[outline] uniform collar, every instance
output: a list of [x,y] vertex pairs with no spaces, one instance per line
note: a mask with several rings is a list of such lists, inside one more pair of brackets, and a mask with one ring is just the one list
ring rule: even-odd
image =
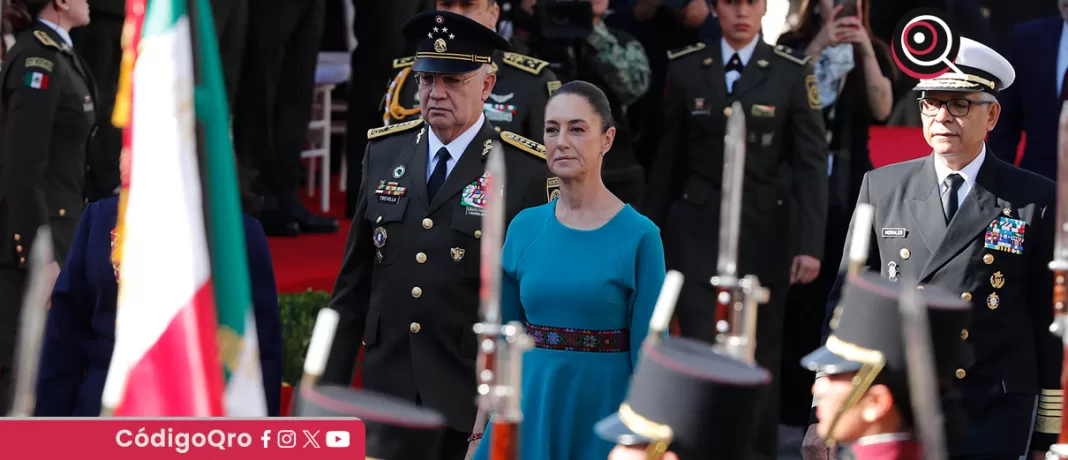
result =
[[429,129],[428,137],[430,161],[436,154],[441,147],[445,147],[449,153],[451,159],[458,160],[468,146],[474,139],[481,130],[486,121],[484,113],[480,115],[478,121],[450,143],[446,145],[438,138],[432,129]]
[[73,43],[71,38],[69,32],[52,22],[42,18],[37,18],[40,22],[51,29],[56,32],[68,47],[73,47]]
[[970,186],[974,186],[980,168],[985,160],[986,150],[986,146],[984,142],[981,153],[967,165],[959,171],[953,171],[947,166],[942,158],[936,156],[934,164],[938,184],[942,184],[949,175],[955,173],[959,174],[964,179],[966,184]]
[[721,38],[721,49],[722,61],[725,65],[731,58],[734,53],[738,54],[743,66],[747,66],[750,60],[753,55],[758,42],[761,40],[761,34],[758,33],[752,40],[752,41],[737,51],[723,38]]

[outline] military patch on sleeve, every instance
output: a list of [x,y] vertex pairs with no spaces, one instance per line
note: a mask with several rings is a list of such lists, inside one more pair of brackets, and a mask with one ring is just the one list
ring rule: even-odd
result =
[[810,74],[811,75],[806,75],[805,80],[808,101],[811,109],[818,110],[821,108],[821,103],[817,81],[815,76]]
[[407,56],[409,57],[404,57],[393,60],[393,68],[397,69],[410,67],[414,64],[415,58],[414,56]]
[[503,54],[503,62],[511,66],[532,74],[537,75],[546,67],[550,64],[546,61],[544,61],[520,54],[509,52]]
[[28,57],[25,62],[25,68],[39,68],[43,69],[48,72],[52,72],[54,68],[54,64],[52,61],[45,58],[37,57]]
[[558,177],[551,177],[546,180],[546,188],[547,202],[550,202],[559,197],[561,193],[560,189],[561,181]]
[[518,135],[509,131],[503,131],[500,133],[503,141],[525,152],[544,160],[546,157],[546,150],[543,145],[534,141]]
[[368,140],[373,139],[394,134],[412,129],[421,125],[422,125],[423,121],[420,117],[420,119],[388,126],[385,126],[368,130],[367,134]]
[[34,31],[34,36],[44,45],[48,47],[54,48],[58,50],[63,50],[64,47],[55,42],[46,32],[39,30]]
[[667,54],[669,60],[674,60],[701,50],[705,48],[705,43],[698,43],[677,51],[668,51]]
[[548,92],[550,96],[563,85],[560,81],[551,81],[546,84],[548,85],[547,86]]
[[49,86],[49,75],[38,72],[27,72],[24,78],[24,82],[25,86],[35,89],[43,90],[47,90]]
[[774,48],[774,53],[787,60],[800,65],[804,65],[808,63],[810,59],[807,55],[804,58],[800,58],[794,55],[792,49],[779,45]]

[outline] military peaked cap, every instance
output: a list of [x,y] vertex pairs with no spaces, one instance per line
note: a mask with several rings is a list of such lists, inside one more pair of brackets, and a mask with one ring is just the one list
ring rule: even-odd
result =
[[490,64],[494,50],[511,50],[508,42],[494,31],[473,20],[461,15],[445,11],[428,11],[413,16],[401,27],[404,38],[415,45],[416,52],[413,70],[417,72],[456,74],[471,72],[486,64]]
[[960,37],[960,48],[954,64],[961,72],[950,71],[935,78],[920,80],[914,90],[921,91],[978,92],[983,91],[996,95],[1002,90],[1009,87],[1015,79],[1015,72],[1010,62],[996,51],[981,43],[964,37]]

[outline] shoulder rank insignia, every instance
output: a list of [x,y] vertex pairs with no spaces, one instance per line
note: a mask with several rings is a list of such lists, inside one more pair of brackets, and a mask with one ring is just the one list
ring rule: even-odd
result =
[[679,58],[693,53],[704,49],[707,46],[703,43],[698,43],[676,51],[668,51],[667,54],[669,60],[674,60]]
[[407,56],[409,57],[404,57],[393,60],[393,68],[397,69],[410,67],[414,64],[415,58],[414,56]]
[[367,133],[367,137],[369,140],[394,134],[405,131],[410,130],[423,124],[423,120],[422,118],[398,124],[370,129]]
[[793,50],[787,47],[781,45],[777,45],[774,49],[774,53],[786,59],[799,65],[805,65],[810,61],[810,57],[806,56],[803,58],[798,57],[793,54]]
[[508,131],[501,131],[501,139],[507,143],[525,152],[535,156],[543,160],[546,158],[546,150],[543,145],[531,140]]
[[550,63],[517,53],[505,52],[503,55],[503,62],[509,65],[534,75],[538,75]]
[[54,41],[46,32],[39,30],[33,32],[33,34],[44,46],[54,48],[61,51],[66,49],[66,47],[59,44]]

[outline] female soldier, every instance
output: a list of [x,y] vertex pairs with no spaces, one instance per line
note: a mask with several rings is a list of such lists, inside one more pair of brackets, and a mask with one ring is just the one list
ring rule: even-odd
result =
[[6,412],[10,403],[11,365],[25,278],[25,264],[39,226],[50,225],[55,261],[49,267],[53,276],[58,274],[59,262],[64,260],[84,204],[83,192],[86,172],[87,145],[95,126],[95,85],[84,64],[72,49],[69,33],[72,28],[86,25],[89,21],[88,0],[12,0],[5,16],[16,33],[16,44],[8,51],[0,76],[0,225],[0,412]]

